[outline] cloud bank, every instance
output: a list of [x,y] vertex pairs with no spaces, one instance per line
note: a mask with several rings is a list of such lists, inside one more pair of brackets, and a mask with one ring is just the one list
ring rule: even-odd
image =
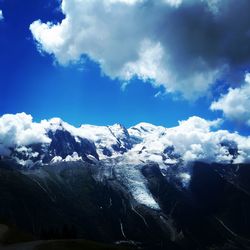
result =
[[237,122],[244,123],[249,126],[250,126],[250,74],[248,73],[245,77],[245,84],[238,88],[229,88],[228,92],[220,97],[218,101],[213,102],[211,105],[211,109],[214,110],[221,110],[225,116],[225,117],[229,119]]
[[188,99],[195,99],[207,93],[216,80],[226,75],[230,78],[239,76],[233,69],[249,63],[250,59],[250,2],[246,0],[161,0],[157,1],[147,0],[62,0],[61,9],[66,17],[59,23],[44,23],[40,20],[35,21],[30,25],[30,29],[38,45],[39,50],[52,54],[59,63],[63,65],[80,60],[81,56],[87,56],[100,65],[102,71],[111,78],[117,78],[128,83],[134,76],[149,82],[154,86],[163,86],[167,92],[178,93]]
[[22,148],[29,145],[39,143],[49,144],[51,141],[48,136],[48,131],[54,131],[58,129],[64,129],[70,132],[72,136],[89,139],[96,145],[99,156],[103,158],[98,150],[105,147],[112,149],[112,142],[117,143],[118,138],[121,141],[126,140],[128,144],[134,145],[124,155],[118,152],[109,156],[105,155],[105,157],[125,157],[130,164],[145,161],[152,161],[160,163],[172,164],[176,158],[174,155],[179,155],[185,162],[196,161],[227,163],[237,163],[250,162],[250,137],[242,136],[236,133],[231,133],[225,130],[218,129],[222,120],[209,121],[195,116],[184,121],[180,121],[177,127],[167,128],[146,123],[142,123],[130,128],[126,131],[123,126],[117,125],[107,127],[84,125],[78,128],[72,126],[58,118],[54,118],[49,120],[43,120],[39,123],[33,122],[32,117],[24,113],[13,115],[7,114],[0,117],[0,156],[10,156],[12,148]]

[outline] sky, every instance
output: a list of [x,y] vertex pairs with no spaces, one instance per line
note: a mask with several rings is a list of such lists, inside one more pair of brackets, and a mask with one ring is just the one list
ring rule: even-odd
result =
[[76,126],[83,124],[107,125],[119,123],[129,127],[140,122],[147,122],[168,127],[177,125],[179,120],[185,120],[192,116],[198,116],[208,120],[223,119],[222,128],[232,131],[238,131],[242,134],[249,135],[250,118],[250,46],[250,0],[164,0],[155,1],[151,0],[37,0],[30,1],[0,0],[0,114],[25,112],[32,115],[35,121],[55,117],[59,117]]

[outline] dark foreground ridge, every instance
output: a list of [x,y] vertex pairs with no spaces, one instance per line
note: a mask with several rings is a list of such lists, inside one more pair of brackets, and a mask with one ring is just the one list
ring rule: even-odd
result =
[[[250,170],[249,165],[229,165],[194,163],[191,168],[191,179],[189,185],[184,188],[174,177],[174,170],[171,176],[164,176],[160,170],[157,164],[144,164],[134,167],[144,176],[146,185],[152,196],[159,206],[159,209],[141,204],[134,197],[125,183],[120,181],[118,172],[110,166],[81,161],[56,163],[38,167],[33,169],[22,169],[13,162],[1,160],[0,165],[0,194],[1,198],[0,215],[0,238],[3,249],[165,249],[250,249],[250,232],[249,228],[250,220]],[[27,243],[19,245],[14,244],[22,241],[37,241],[33,243]]]

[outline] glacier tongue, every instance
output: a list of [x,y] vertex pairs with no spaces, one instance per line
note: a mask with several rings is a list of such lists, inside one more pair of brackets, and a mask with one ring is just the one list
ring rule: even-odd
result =
[[134,199],[140,204],[142,204],[149,207],[157,210],[161,208],[159,206],[153,197],[147,186],[147,182],[146,178],[142,175],[141,170],[141,165],[136,165],[138,166],[127,164],[119,164],[115,166],[115,172],[116,176],[127,188],[131,193]]
[[[126,192],[131,195],[134,200],[139,204],[144,205],[153,209],[159,210],[160,208],[157,202],[152,195],[148,187],[148,182],[142,173],[142,167],[146,164],[135,164],[127,163],[120,158],[124,157],[120,157],[102,160],[100,163],[99,168],[101,168],[101,171],[97,171],[97,176],[96,176],[99,181],[108,180],[114,180],[119,183]],[[135,206],[131,203],[132,207]]]

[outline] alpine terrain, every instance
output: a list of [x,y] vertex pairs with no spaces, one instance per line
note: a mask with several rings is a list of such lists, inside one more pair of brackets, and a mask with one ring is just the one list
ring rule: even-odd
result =
[[[192,117],[173,128],[167,128],[146,123],[141,123],[127,129],[123,125],[102,126],[83,125],[77,128],[57,118],[42,121],[38,123],[33,122],[31,116],[22,113],[15,115],[6,115],[1,118],[0,127],[0,195],[1,199],[0,214],[0,240],[3,249],[210,249],[250,249],[250,168],[249,163],[250,139],[224,130],[215,130],[220,121],[206,121],[198,117]],[[19,243],[22,241],[33,241],[34,243]]]

